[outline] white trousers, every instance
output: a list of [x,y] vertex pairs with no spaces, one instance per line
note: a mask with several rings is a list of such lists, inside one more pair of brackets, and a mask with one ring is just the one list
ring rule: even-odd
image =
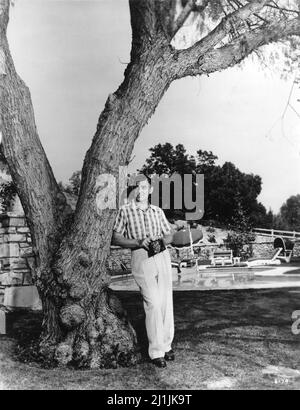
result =
[[149,344],[148,354],[152,360],[159,357],[164,357],[165,353],[170,350],[174,335],[173,297],[172,290],[172,273],[170,256],[168,250],[162,252],[149,258],[147,252],[143,249],[132,250],[132,258],[131,263],[133,276],[139,287],[142,295],[146,319],[146,327]]

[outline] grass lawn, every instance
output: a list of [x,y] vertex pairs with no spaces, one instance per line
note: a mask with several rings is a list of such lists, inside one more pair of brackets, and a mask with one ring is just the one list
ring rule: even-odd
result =
[[[146,360],[133,368],[124,368],[87,371],[75,371],[71,369],[43,369],[35,363],[22,363],[17,360],[15,352],[17,342],[29,333],[33,334],[38,331],[40,318],[37,314],[19,316],[14,318],[12,327],[7,336],[0,336],[0,389],[158,389],[300,389],[300,377],[293,369],[300,369],[300,336],[293,335],[291,328],[292,322],[291,317],[293,310],[300,310],[300,289],[275,289],[274,290],[220,291],[183,291],[174,293],[175,322],[176,330],[174,345],[176,352],[176,361],[168,364],[167,369],[158,369]],[[147,349],[143,319],[143,311],[141,297],[137,292],[117,292],[127,309],[132,322],[136,328],[142,345]],[[273,374],[263,374],[269,366],[275,366]],[[290,369],[282,371],[281,367]]]

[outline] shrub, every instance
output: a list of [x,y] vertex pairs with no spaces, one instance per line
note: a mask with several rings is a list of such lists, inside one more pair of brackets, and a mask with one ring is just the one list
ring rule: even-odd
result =
[[0,185],[0,207],[2,212],[4,213],[9,211],[12,204],[17,194],[16,188],[14,184],[11,182],[5,182]]
[[252,248],[251,244],[255,239],[255,235],[252,233],[248,231],[244,232],[240,231],[233,231],[228,233],[227,237],[224,242],[225,242],[227,248],[232,250],[233,252],[233,256],[241,257],[243,260],[247,259],[252,256]]
[[216,243],[216,240],[215,235],[211,234],[209,234],[208,237],[208,241],[211,243]]

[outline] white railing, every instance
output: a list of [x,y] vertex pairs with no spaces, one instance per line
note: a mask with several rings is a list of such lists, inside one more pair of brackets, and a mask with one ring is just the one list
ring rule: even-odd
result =
[[274,238],[275,237],[280,236],[284,238],[297,239],[299,239],[300,241],[300,232],[292,231],[287,231],[272,229],[258,228],[254,228],[253,227],[252,232],[258,234],[262,236],[266,236]]

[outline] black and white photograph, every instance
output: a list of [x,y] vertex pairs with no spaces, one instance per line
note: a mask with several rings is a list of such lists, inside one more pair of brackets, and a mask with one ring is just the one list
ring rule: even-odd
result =
[[0,390],[91,390],[101,392],[98,404],[106,408],[193,407],[200,391],[241,390],[300,390],[300,0],[0,0]]

